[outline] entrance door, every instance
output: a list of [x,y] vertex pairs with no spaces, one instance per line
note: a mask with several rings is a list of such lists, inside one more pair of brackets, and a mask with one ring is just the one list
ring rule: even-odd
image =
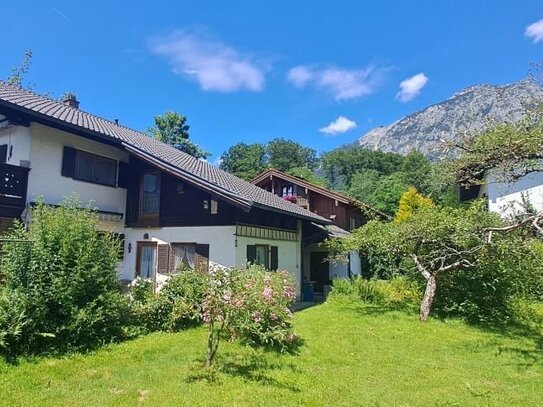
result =
[[310,257],[310,278],[314,283],[314,291],[321,293],[324,291],[323,288],[324,285],[330,285],[329,263],[327,259],[329,253],[325,252],[311,252]]
[[145,279],[155,279],[155,273],[157,254],[157,246],[156,242],[137,242],[137,254],[136,271],[138,276]]

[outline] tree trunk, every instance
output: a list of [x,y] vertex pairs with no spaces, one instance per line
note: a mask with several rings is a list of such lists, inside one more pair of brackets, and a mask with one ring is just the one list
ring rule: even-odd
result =
[[435,297],[437,285],[435,275],[431,274],[426,278],[427,283],[426,287],[420,308],[420,320],[425,321],[428,319],[432,306]]

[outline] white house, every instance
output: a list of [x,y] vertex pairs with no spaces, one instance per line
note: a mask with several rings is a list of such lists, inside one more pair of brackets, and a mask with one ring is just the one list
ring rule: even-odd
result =
[[48,204],[59,205],[65,196],[77,193],[83,205],[91,202],[98,212],[102,228],[116,232],[124,238],[124,257],[120,263],[119,278],[130,281],[137,276],[154,278],[170,273],[180,267],[208,267],[210,262],[226,266],[243,266],[250,262],[259,263],[270,269],[285,269],[291,271],[301,286],[303,265],[302,236],[307,227],[327,225],[330,221],[301,207],[152,138],[145,134],[80,110],[74,97],[61,102],[0,82],[0,170],[2,174],[0,185],[0,227],[6,227],[13,219],[29,213],[34,202],[41,196]]
[[488,200],[488,208],[490,211],[500,213],[504,218],[525,211],[525,203],[529,203],[535,210],[539,211],[543,210],[543,171],[529,174],[514,182],[504,182],[496,179],[491,173],[486,176],[482,185],[475,185],[468,188],[460,188],[460,197],[461,201],[465,201],[476,198],[484,198]]

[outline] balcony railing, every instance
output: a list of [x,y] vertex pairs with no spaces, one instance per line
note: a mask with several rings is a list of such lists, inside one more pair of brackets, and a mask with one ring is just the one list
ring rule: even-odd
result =
[[15,208],[24,208],[26,203],[29,168],[28,168],[2,163],[0,166],[0,205]]

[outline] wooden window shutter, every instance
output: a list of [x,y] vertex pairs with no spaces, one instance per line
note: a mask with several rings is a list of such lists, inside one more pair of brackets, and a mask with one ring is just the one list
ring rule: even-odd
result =
[[157,271],[160,274],[168,274],[170,271],[170,246],[167,244],[159,244],[157,254],[158,252]]
[[61,174],[62,176],[71,177],[73,178],[74,174],[76,158],[76,150],[68,146],[64,146],[63,153],[62,167]]
[[247,262],[253,264],[256,260],[256,245],[247,245]]
[[117,186],[120,188],[128,188],[129,182],[130,173],[130,168],[129,163],[126,163],[121,161],[119,162],[118,179]]
[[271,246],[270,255],[270,269],[273,270],[277,270],[278,268],[278,247],[276,246]]
[[196,255],[195,264],[196,270],[203,271],[209,271],[209,244],[196,244],[195,251]]

